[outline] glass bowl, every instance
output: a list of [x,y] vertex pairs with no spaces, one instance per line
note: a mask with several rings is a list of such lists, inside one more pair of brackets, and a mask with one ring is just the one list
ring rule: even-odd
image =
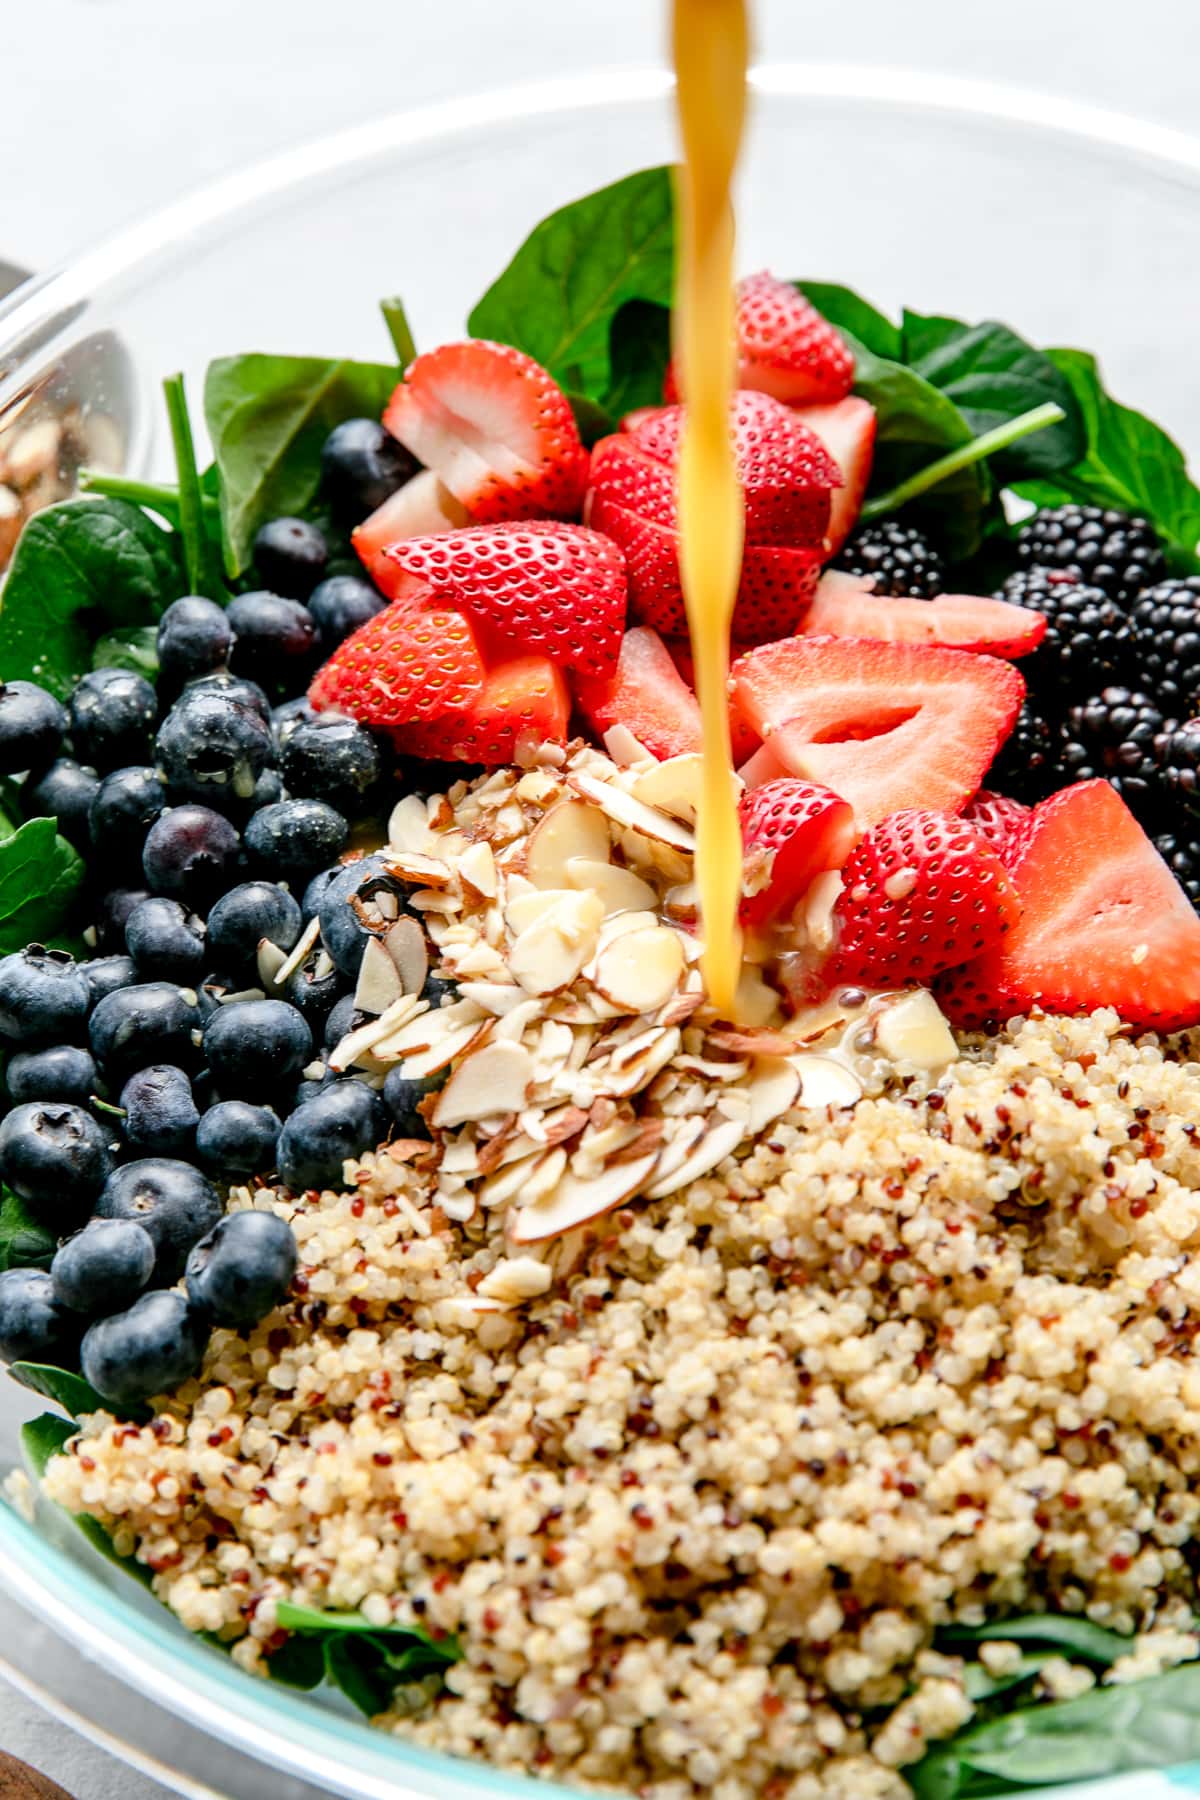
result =
[[[400,292],[420,346],[461,333],[467,311],[534,223],[559,204],[673,153],[669,76],[655,71],[618,71],[447,102],[381,120],[299,150],[209,188],[19,291],[0,307],[0,427],[66,391],[81,417],[109,420],[108,460],[150,474],[166,459],[165,433],[156,430],[159,377],[182,367],[196,403],[209,358],[245,350],[380,357],[388,352],[377,299]],[[1003,319],[1039,344],[1076,344],[1099,353],[1111,390],[1164,424],[1187,447],[1200,445],[1200,383],[1184,378],[1200,276],[1200,140],[1067,101],[946,77],[830,65],[760,69],[740,205],[740,266],[850,283],[879,305]],[[0,1504],[0,1559],[8,1598],[181,1721],[179,1745],[211,1735],[278,1771],[279,1793],[330,1792],[402,1800],[564,1792],[421,1751],[368,1731],[331,1698],[303,1696],[247,1678],[96,1557],[66,1521],[43,1514],[36,1529]],[[0,1464],[19,1461],[17,1424],[40,1406],[7,1381],[0,1396]],[[1200,1782],[1200,1766],[1089,1788],[1091,1794],[1147,1796]],[[35,1632],[12,1631],[4,1648],[27,1676]]]

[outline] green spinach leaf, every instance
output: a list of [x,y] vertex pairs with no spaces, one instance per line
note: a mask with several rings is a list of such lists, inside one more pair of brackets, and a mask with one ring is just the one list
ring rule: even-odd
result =
[[[400,376],[395,366],[319,358],[250,354],[219,359],[210,364],[205,383],[205,412],[218,472],[227,574],[238,576],[250,560],[254,535],[267,518],[302,513],[312,504],[319,488],[321,448],[332,427],[353,416],[379,417]],[[201,478],[202,493],[211,491],[207,475]]]
[[[45,1413],[21,1426],[22,1449],[31,1474],[40,1482],[51,1459],[63,1452],[78,1428],[75,1422],[53,1413]],[[114,1548],[111,1538],[97,1520],[86,1514],[69,1515],[85,1539],[108,1561],[120,1568],[147,1589],[152,1588],[152,1574],[148,1567],[134,1558],[119,1555]]]
[[1035,1614],[1001,1620],[978,1627],[950,1626],[938,1633],[938,1644],[953,1654],[962,1654],[965,1648],[989,1641],[1013,1642],[1022,1645],[1050,1645],[1077,1660],[1106,1668],[1131,1649],[1132,1638],[1097,1625],[1086,1619],[1066,1614]]
[[92,668],[114,667],[130,670],[154,681],[158,671],[157,626],[136,626],[105,634],[95,644],[92,655]]
[[61,925],[85,877],[84,863],[71,845],[57,835],[55,819],[39,818],[29,821],[0,842],[0,955],[18,949],[34,939],[43,942]]
[[6,679],[21,677],[39,682],[63,699],[79,677],[90,668],[95,616],[114,628],[152,621],[184,589],[178,539],[158,526],[139,507],[122,500],[96,496],[58,503],[33,516],[21,535],[0,604],[0,666]]
[[512,344],[538,360],[567,389],[599,402],[611,414],[619,409],[608,402],[614,383],[612,332],[617,314],[634,299],[666,307],[670,304],[674,273],[674,223],[671,173],[666,167],[643,170],[557,210],[535,227],[501,275],[472,310],[467,325],[472,334]]
[[25,1362],[16,1362],[10,1366],[10,1375],[23,1386],[62,1407],[72,1420],[77,1420],[84,1415],[98,1411],[111,1411],[110,1407],[81,1375],[59,1367]]
[[[440,1672],[462,1656],[456,1639],[435,1640],[418,1626],[376,1627],[358,1613],[330,1613],[283,1601],[276,1608],[277,1625],[297,1636],[320,1643],[325,1677],[342,1690],[363,1713],[370,1717],[386,1710],[398,1685]],[[312,1672],[313,1660],[294,1653],[305,1676]],[[276,1658],[270,1662],[274,1674]]]
[[613,318],[610,336],[610,383],[605,396],[605,407],[616,420],[638,407],[662,404],[664,379],[671,355],[671,314],[667,306],[636,298],[623,304]]
[[32,1213],[25,1202],[17,1195],[6,1189],[0,1202],[0,1272],[14,1268],[48,1268],[57,1248],[57,1239]]
[[793,282],[820,313],[843,334],[849,334],[879,357],[894,361],[903,361],[903,341],[900,328],[876,308],[852,290],[840,284],[808,280]]

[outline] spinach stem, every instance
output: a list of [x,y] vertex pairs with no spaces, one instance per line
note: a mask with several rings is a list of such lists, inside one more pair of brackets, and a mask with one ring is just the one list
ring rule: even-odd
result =
[[417,355],[416,346],[403,303],[397,295],[381,300],[380,305],[401,369],[406,369]]
[[219,585],[212,574],[200,484],[182,373],[164,378],[163,386],[177,470],[179,529],[183,544],[185,568],[190,592],[213,599],[219,598]]
[[[106,472],[84,468],[79,471],[77,482],[80,491],[128,501],[157,513],[177,528],[180,517],[180,496],[177,488],[169,485],[144,482]],[[204,512],[214,517],[219,516],[219,503],[215,496],[201,494]]]
[[877,496],[864,505],[860,516],[865,522],[892,513],[960,471],[992,455],[1024,437],[1061,421],[1066,415],[1058,403],[1046,402],[983,434],[938,459],[882,495]]

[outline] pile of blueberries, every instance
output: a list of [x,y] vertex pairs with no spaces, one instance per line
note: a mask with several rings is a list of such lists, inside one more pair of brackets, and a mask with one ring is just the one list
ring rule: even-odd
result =
[[[349,717],[314,713],[304,692],[318,662],[385,603],[360,573],[330,573],[328,536],[305,519],[274,519],[257,535],[254,564],[265,587],[235,596],[227,607],[190,595],[169,605],[158,624],[158,689],[139,673],[111,667],[84,675],[64,705],[30,681],[0,683],[0,775],[22,775],[26,816],[52,815],[89,864],[88,961],[36,944],[0,959],[0,1027],[7,1109],[0,1123],[0,1178],[61,1244],[50,1268],[0,1273],[0,1359],[77,1367],[111,1405],[130,1407],[197,1372],[212,1324],[247,1329],[285,1298],[297,1261],[291,1228],[268,1212],[224,1212],[217,1185],[274,1175],[295,1192],[341,1184],[343,1163],[389,1136],[427,1134],[417,1104],[426,1089],[392,1074],[384,1085],[325,1069],[320,1057],[362,1020],[353,993],[366,942],[407,907],[380,858],[349,853],[353,821],[384,816],[401,792],[425,788],[390,761],[387,746]],[[339,425],[324,448],[325,496],[344,523],[363,517],[416,469],[406,453],[372,420]],[[315,917],[320,934],[278,994],[268,998],[259,945],[290,953]],[[426,997],[441,1004],[447,985],[431,975]]]

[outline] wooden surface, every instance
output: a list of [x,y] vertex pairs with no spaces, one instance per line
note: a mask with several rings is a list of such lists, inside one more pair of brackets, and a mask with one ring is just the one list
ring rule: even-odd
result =
[[0,1800],[72,1800],[64,1788],[28,1765],[0,1751]]

